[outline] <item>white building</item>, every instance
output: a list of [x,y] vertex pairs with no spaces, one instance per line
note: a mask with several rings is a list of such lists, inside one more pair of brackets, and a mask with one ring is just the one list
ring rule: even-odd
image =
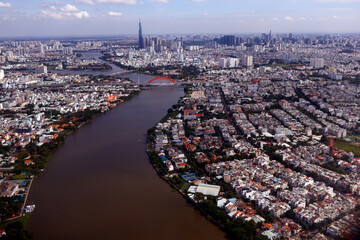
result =
[[0,69],[0,80],[3,80],[5,76],[4,71],[3,69]]
[[239,66],[239,60],[238,58],[234,58],[224,57],[219,59],[219,66],[223,68],[234,68]]
[[229,64],[227,64],[229,68],[233,68],[238,66],[239,64],[239,59],[237,58],[229,58],[227,62]]
[[63,54],[70,55],[74,54],[73,53],[73,48],[71,47],[65,47],[63,50]]
[[6,52],[7,60],[11,62],[12,61],[14,61],[14,55],[12,51],[8,51]]
[[245,67],[249,67],[253,66],[253,56],[249,55],[244,55],[246,56],[242,57],[241,61],[241,65]]
[[197,188],[196,192],[199,192],[205,195],[218,196],[218,195],[220,191],[220,186],[216,185],[203,184],[199,184]]
[[320,58],[311,58],[310,61],[310,66],[314,68],[314,69],[323,68],[324,66],[324,59]]
[[46,76],[47,72],[47,66],[43,65],[36,65],[35,70],[36,73],[39,74],[45,74]]

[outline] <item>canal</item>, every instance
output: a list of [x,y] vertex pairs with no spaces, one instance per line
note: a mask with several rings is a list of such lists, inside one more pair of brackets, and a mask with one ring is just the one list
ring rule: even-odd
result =
[[[180,239],[224,239],[225,234],[209,222],[182,197],[179,193],[172,191],[169,185],[157,176],[149,161],[146,151],[146,131],[152,127],[167,113],[167,109],[177,102],[184,93],[182,88],[167,87],[165,88],[153,88],[142,92],[137,96],[93,120],[68,137],[65,141],[53,155],[45,172],[34,181],[29,197],[29,203],[36,204],[36,208],[28,223],[28,230],[33,231],[35,240],[80,239]],[[150,76],[132,74],[127,77],[144,82],[150,80]]]

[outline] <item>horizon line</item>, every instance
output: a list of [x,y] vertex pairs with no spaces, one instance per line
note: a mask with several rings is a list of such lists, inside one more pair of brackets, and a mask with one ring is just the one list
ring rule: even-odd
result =
[[[42,35],[20,36],[0,36],[0,41],[16,39],[25,39],[48,38],[90,38],[99,37],[108,38],[131,37],[135,37],[139,35],[136,33],[129,33],[127,34],[93,34],[95,35],[90,34],[86,35],[87,34],[81,35]],[[246,32],[242,33],[155,33],[143,34],[144,36],[153,35],[253,35],[267,33],[265,32]],[[273,35],[287,34],[291,33],[294,35],[322,35],[326,34],[335,35],[360,35],[360,32],[274,32],[271,30]]]

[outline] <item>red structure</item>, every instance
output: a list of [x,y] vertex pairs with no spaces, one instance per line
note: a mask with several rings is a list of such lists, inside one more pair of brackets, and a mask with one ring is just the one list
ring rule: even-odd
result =
[[334,137],[332,136],[327,136],[327,142],[329,147],[332,148],[334,147]]
[[158,77],[154,78],[147,83],[148,84],[149,84],[154,81],[158,79],[165,79],[172,82],[172,83],[176,84],[176,83],[173,79],[166,77]]

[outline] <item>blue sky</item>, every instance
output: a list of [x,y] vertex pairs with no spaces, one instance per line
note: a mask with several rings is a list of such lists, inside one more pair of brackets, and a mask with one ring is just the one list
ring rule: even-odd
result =
[[144,34],[187,33],[254,33],[267,32],[271,29],[275,33],[325,32],[338,33],[360,32],[360,0],[70,0],[56,1],[34,0],[0,0],[0,22],[1,26],[0,37],[17,36],[64,36],[136,34],[138,17],[142,19]]

